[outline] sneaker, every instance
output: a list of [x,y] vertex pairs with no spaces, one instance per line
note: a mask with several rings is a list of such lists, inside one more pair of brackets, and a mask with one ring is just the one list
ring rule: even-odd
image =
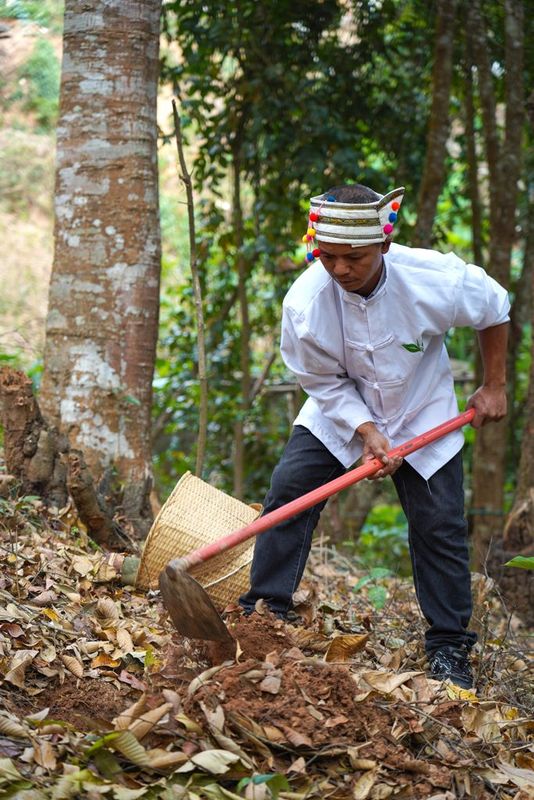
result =
[[430,676],[436,680],[450,680],[453,684],[466,689],[472,688],[473,684],[473,676],[468,658],[468,651],[463,648],[458,648],[451,646],[444,646],[428,656],[430,668]]

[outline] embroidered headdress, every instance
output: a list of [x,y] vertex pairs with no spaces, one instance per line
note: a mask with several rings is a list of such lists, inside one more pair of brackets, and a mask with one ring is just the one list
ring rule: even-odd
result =
[[404,187],[398,187],[374,202],[364,203],[356,203],[338,202],[333,195],[325,194],[311,198],[308,229],[303,239],[308,245],[307,261],[311,261],[319,256],[319,250],[314,247],[314,240],[332,243],[349,244],[353,247],[384,242],[393,231],[405,191]]

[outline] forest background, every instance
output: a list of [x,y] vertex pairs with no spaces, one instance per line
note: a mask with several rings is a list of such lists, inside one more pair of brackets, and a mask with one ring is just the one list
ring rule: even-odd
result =
[[[533,52],[525,47],[533,23],[520,2],[422,2],[415,0],[233,3],[168,0],[162,7],[158,81],[157,133],[159,218],[150,230],[157,254],[161,230],[161,292],[153,389],[142,397],[121,389],[113,394],[117,423],[147,431],[145,408],[151,417],[150,460],[156,483],[150,508],[123,513],[137,533],[186,469],[195,471],[201,386],[186,195],[178,175],[171,97],[176,97],[195,196],[196,245],[207,349],[208,421],[202,478],[248,502],[261,501],[303,395],[280,359],[278,348],[282,297],[305,265],[303,237],[309,196],[337,183],[355,179],[383,193],[400,184],[407,188],[397,242],[448,250],[482,266],[508,288],[514,306],[509,365],[510,414],[504,423],[484,429],[478,437],[466,429],[466,494],[477,565],[503,577],[502,564],[514,554],[530,555],[534,514],[532,332],[533,165],[531,124]],[[59,182],[56,186],[56,253],[54,261],[54,146],[60,110],[63,4],[54,0],[1,0],[1,73],[0,222],[3,247],[0,362],[28,373],[53,423],[62,398],[41,382],[46,344],[45,328],[50,275],[64,256],[58,243],[69,238],[68,220],[57,216]],[[347,550],[366,568],[379,565],[405,575],[409,570],[406,524],[388,481],[363,485],[330,501],[322,520],[322,533]],[[461,408],[481,376],[474,333],[455,330],[447,338]],[[89,461],[97,481],[111,469],[122,490],[129,482],[120,461]],[[521,606],[528,602],[527,575],[510,579]],[[49,363],[54,345],[53,291],[48,312]],[[88,404],[96,421],[101,410],[97,391]],[[120,236],[134,236],[138,221],[132,219]],[[122,216],[117,206],[105,222],[109,226]],[[93,97],[81,116],[90,119],[96,101]],[[69,98],[65,87],[62,132]],[[148,3],[159,18],[160,2]]]

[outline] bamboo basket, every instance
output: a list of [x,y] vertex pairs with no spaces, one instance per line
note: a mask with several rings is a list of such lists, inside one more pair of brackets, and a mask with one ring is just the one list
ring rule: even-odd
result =
[[[259,504],[248,505],[226,494],[187,472],[181,478],[158,514],[151,528],[145,543],[137,575],[136,586],[141,589],[157,588],[159,575],[169,560],[182,556],[241,528],[250,523],[260,515],[262,508]],[[191,569],[190,574],[204,587],[216,606],[222,608],[237,601],[249,586],[249,571],[255,541],[251,539]]]

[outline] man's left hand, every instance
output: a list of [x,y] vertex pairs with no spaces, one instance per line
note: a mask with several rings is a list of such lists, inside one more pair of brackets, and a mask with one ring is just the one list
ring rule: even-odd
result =
[[497,422],[505,417],[507,412],[507,401],[506,388],[503,384],[498,386],[484,385],[477,389],[467,402],[467,408],[475,408],[476,413],[472,423],[473,428],[479,428],[489,422]]

